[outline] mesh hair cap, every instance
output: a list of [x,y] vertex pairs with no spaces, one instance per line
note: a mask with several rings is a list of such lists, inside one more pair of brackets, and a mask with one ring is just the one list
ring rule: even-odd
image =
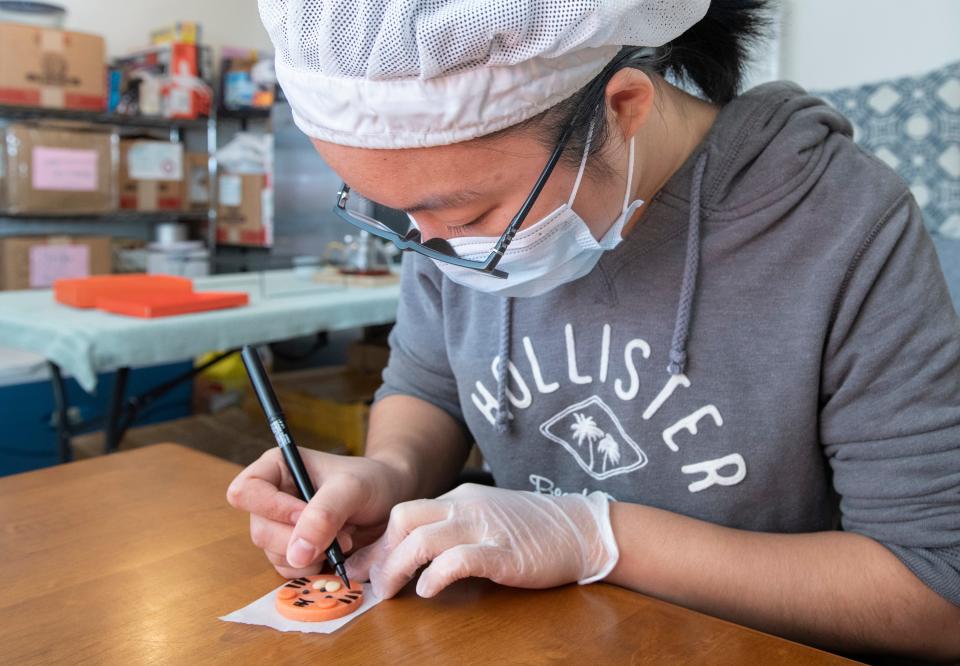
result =
[[407,148],[446,144],[482,136],[530,118],[572,95],[602,70],[624,45],[658,47],[679,36],[706,15],[708,0],[259,0],[260,15],[276,49],[277,75],[299,128],[311,137],[343,145],[373,148]]

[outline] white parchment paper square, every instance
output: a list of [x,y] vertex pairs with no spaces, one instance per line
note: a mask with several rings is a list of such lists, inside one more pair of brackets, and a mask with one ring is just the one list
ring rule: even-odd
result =
[[327,634],[332,633],[352,620],[378,604],[383,600],[375,596],[369,583],[364,583],[363,588],[363,602],[357,610],[343,617],[333,620],[321,622],[304,622],[287,619],[275,609],[275,595],[281,586],[268,593],[245,607],[219,618],[224,621],[265,626],[284,632],[296,631],[306,633],[318,633]]

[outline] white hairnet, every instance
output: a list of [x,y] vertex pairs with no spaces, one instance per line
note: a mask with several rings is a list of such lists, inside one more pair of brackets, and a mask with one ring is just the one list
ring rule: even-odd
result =
[[311,137],[344,145],[378,148],[394,148],[438,145],[475,138],[525,120],[570,96],[593,78],[623,45],[659,46],[673,40],[702,18],[710,4],[707,0],[259,0],[260,16],[275,46],[278,79],[291,105],[297,125]]

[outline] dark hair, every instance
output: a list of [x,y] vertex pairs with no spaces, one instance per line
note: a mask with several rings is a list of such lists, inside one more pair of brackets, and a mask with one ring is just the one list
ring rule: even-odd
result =
[[[739,93],[748,64],[751,49],[766,36],[772,0],[712,0],[704,18],[672,42],[654,49],[646,47],[624,47],[614,60],[612,69],[635,68],[684,85],[693,85],[709,101],[719,105],[725,105]],[[578,165],[584,150],[591,121],[595,128],[591,146],[591,155],[601,151],[607,139],[606,108],[604,96],[590,93],[598,79],[594,79],[572,96],[541,113],[506,130],[525,129],[534,131],[544,144],[552,149],[579,109],[580,114],[563,156],[567,164]],[[608,66],[598,77],[609,76],[612,68]],[[602,163],[597,160],[590,164],[602,169]],[[585,105],[593,105],[593,109],[583,113]]]

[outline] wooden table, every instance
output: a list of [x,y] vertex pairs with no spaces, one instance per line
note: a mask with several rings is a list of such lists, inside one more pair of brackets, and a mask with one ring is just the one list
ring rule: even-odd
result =
[[562,662],[658,664],[787,663],[795,665],[853,662],[608,585],[572,586],[543,591],[513,590],[477,580],[462,581],[432,600],[420,600],[409,585],[397,599],[386,601],[332,635],[281,633],[266,628],[222,622],[216,619],[256,599],[282,582],[249,538],[247,516],[228,507],[223,495],[238,466],[176,445],[165,444],[0,479],[0,663],[21,665],[36,663],[177,664],[318,663],[326,657],[336,663],[529,663]]

